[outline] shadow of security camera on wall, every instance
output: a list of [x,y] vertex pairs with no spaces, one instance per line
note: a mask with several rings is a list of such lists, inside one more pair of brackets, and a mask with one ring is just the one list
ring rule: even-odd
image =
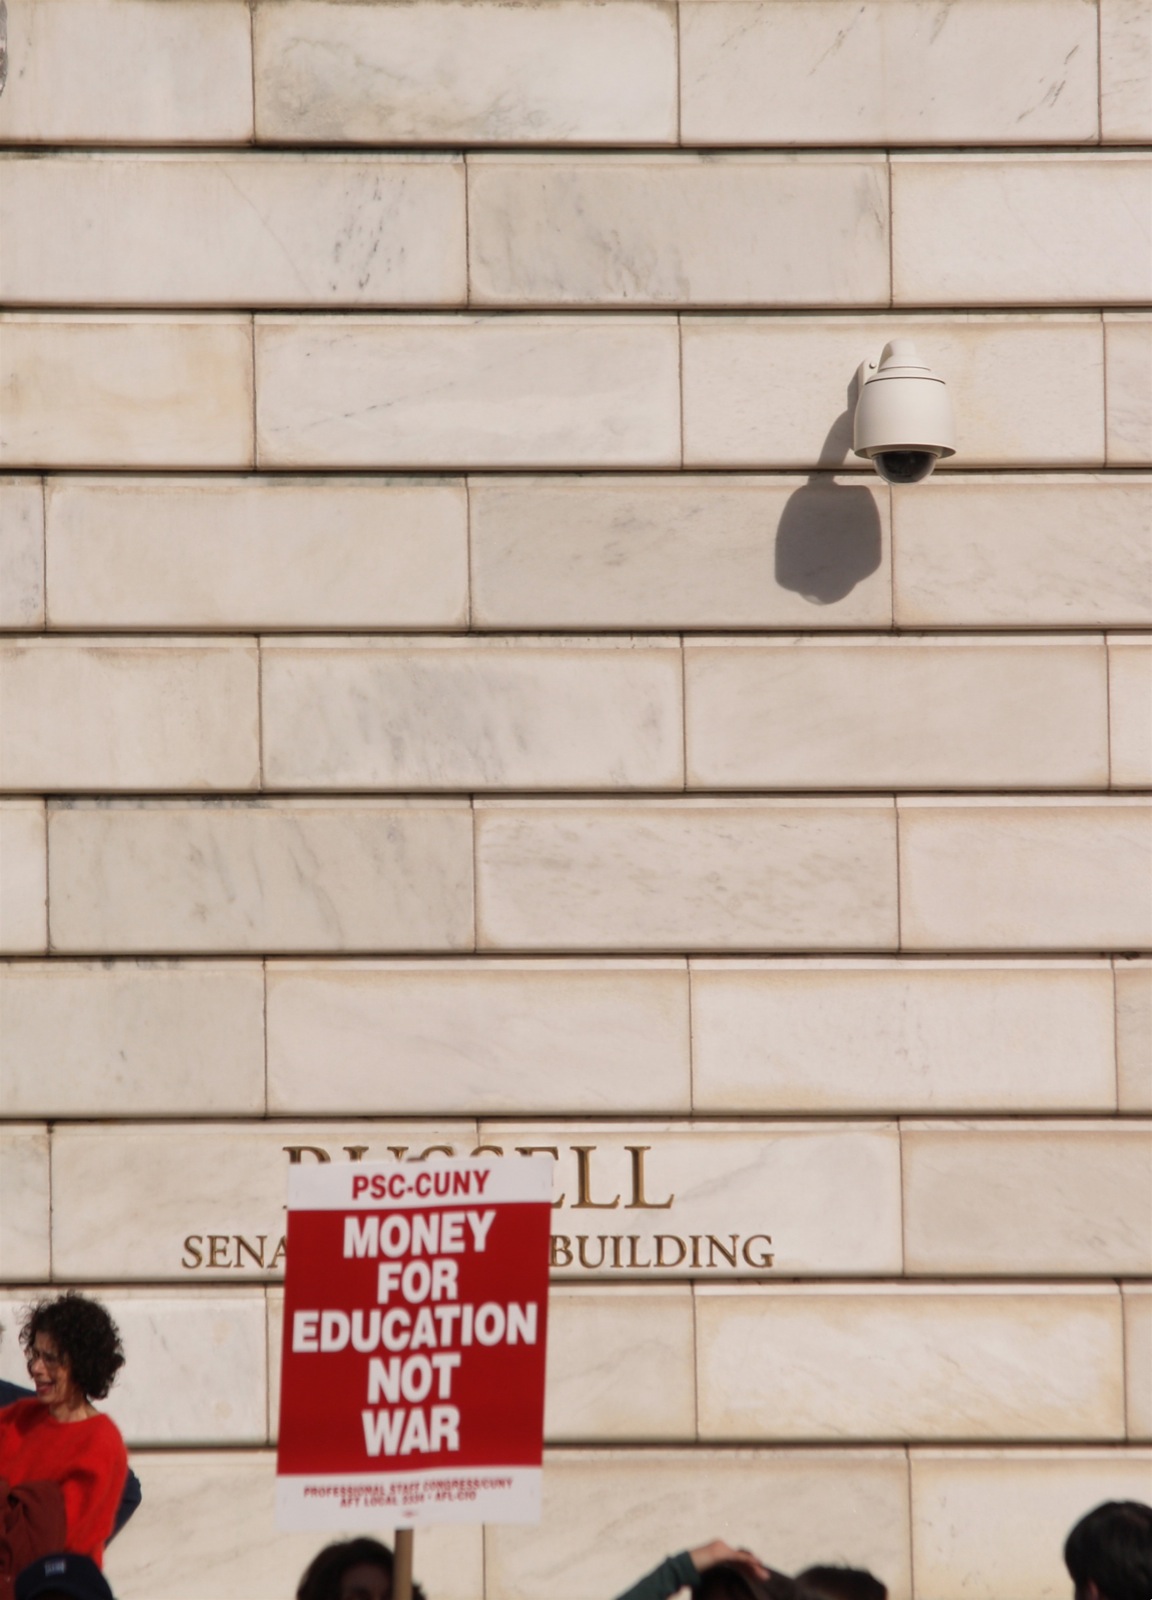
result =
[[913,484],[928,478],[940,458],[955,454],[953,413],[945,384],[921,361],[913,341],[899,338],[886,344],[878,362],[862,363],[858,375],[858,394],[853,427],[853,453],[869,459],[881,478],[892,484]]
[[878,362],[862,363],[848,387],[845,410],[833,422],[807,483],[789,497],[776,529],[775,580],[783,588],[799,594],[812,605],[836,604],[881,566],[883,546],[880,514],[873,491],[860,484],[842,484],[835,475],[848,454],[850,434],[855,455],[868,458],[884,482],[909,485],[928,478],[940,457],[954,455],[954,422],[945,384],[922,363],[912,340],[898,339],[886,344]]

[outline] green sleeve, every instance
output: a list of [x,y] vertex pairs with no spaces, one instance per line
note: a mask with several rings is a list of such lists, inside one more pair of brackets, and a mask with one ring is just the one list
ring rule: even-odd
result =
[[700,1576],[688,1552],[684,1551],[667,1559],[638,1583],[619,1596],[617,1600],[668,1600],[683,1588],[693,1586]]

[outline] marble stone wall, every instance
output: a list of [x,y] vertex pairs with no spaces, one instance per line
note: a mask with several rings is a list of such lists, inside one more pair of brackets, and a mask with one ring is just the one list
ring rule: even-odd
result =
[[[285,1182],[290,1163],[548,1150],[557,1158],[544,1517],[539,1527],[421,1533],[416,1569],[434,1600],[603,1600],[668,1551],[721,1533],[793,1568],[824,1558],[874,1566],[897,1600],[1056,1600],[1066,1528],[1102,1498],[1152,1498],[1152,2],[1115,0],[8,0],[9,73],[0,108],[0,1345],[0,1375],[19,1377],[19,1308],[49,1285],[84,1285],[112,1305],[130,1357],[108,1406],[128,1436],[146,1500],[107,1563],[122,1600],[282,1600],[320,1541],[272,1530]],[[952,389],[959,451],[926,485],[889,488],[850,455],[854,372],[896,335],[912,336]]]

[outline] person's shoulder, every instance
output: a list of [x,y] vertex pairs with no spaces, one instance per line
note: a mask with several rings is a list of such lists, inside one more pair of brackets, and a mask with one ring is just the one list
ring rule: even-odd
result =
[[92,1429],[93,1436],[98,1438],[103,1446],[121,1455],[127,1460],[127,1450],[119,1427],[107,1413],[97,1411],[93,1417],[89,1419]]
[[19,1402],[34,1398],[33,1391],[27,1387],[5,1380],[0,1380],[0,1408],[7,1408]]
[[109,1438],[114,1438],[122,1442],[122,1437],[119,1427],[108,1413],[96,1410],[88,1421],[94,1433],[98,1433]]
[[25,1440],[38,1433],[45,1419],[49,1415],[45,1407],[36,1399],[22,1398],[7,1406],[0,1413],[0,1428],[7,1432],[10,1441]]
[[3,1412],[4,1420],[26,1428],[33,1425],[48,1413],[45,1407],[34,1397],[20,1397],[5,1407]]

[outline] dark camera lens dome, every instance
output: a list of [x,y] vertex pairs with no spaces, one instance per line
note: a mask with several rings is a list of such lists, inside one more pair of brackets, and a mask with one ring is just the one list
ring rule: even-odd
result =
[[934,452],[927,450],[901,449],[879,452],[873,458],[874,464],[881,477],[886,481],[897,484],[910,484],[922,481],[930,475],[938,458]]

